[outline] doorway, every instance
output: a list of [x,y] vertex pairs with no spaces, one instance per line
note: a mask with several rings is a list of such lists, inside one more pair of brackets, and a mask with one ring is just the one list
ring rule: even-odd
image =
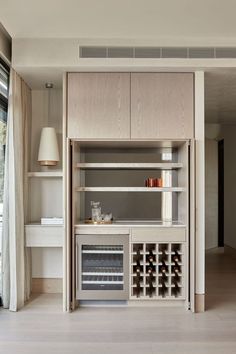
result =
[[222,139],[218,141],[218,247],[224,247],[224,139]]

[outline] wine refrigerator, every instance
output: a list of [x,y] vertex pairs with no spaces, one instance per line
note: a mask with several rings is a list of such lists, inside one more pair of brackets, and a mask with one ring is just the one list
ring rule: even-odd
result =
[[76,287],[76,297],[80,300],[127,300],[129,292],[128,290],[129,286],[129,248],[128,235],[76,235],[76,258],[77,262]]

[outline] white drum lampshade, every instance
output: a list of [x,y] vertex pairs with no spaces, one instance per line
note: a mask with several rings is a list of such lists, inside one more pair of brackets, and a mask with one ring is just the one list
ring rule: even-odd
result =
[[40,145],[39,144],[38,160],[39,164],[43,166],[55,166],[59,160],[59,154],[58,145],[55,128],[49,127],[44,127],[41,132]]

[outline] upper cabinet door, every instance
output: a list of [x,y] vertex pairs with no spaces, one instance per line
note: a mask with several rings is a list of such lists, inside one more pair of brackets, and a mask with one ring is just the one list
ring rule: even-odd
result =
[[183,139],[192,138],[194,134],[193,103],[193,74],[189,73],[133,73],[131,76],[131,139]]
[[72,73],[68,75],[68,137],[73,138],[96,139],[130,139],[130,73]]

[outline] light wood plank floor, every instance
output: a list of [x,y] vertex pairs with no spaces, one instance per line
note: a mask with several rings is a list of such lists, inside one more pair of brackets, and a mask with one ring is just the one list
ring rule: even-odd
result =
[[207,311],[202,314],[193,314],[180,308],[83,308],[71,314],[61,313],[61,298],[56,295],[42,295],[35,298],[21,311],[17,313],[11,313],[4,310],[0,310],[0,354],[49,354],[53,353],[62,354],[142,354],[174,354],[231,354],[236,353],[236,252],[227,251],[227,255],[220,250],[215,250],[208,253],[206,258],[207,272]]

